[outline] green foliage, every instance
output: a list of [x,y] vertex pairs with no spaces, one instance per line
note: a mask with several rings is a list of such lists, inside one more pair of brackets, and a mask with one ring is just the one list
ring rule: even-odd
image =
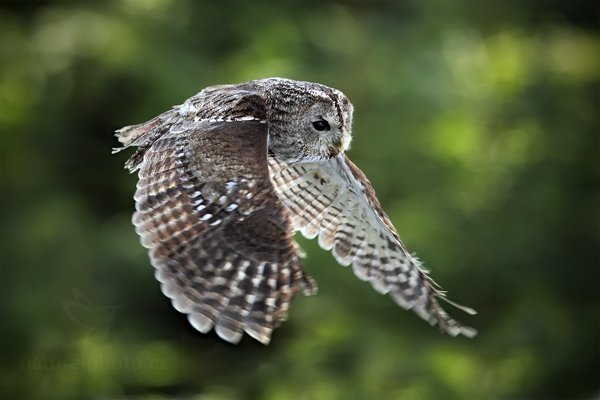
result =
[[[265,3],[156,0],[103,1],[99,2],[3,2],[0,6],[1,291],[0,398],[161,398],[234,399],[443,399],[590,398],[599,394],[599,165],[598,161],[600,54],[596,1],[442,1],[272,2]],[[343,90],[355,104],[354,142],[349,156],[367,173],[408,247],[417,252],[453,299],[478,309],[476,318],[451,312],[481,332],[474,340],[444,336],[361,282],[312,242],[300,240],[309,253],[305,267],[321,286],[317,297],[295,299],[289,321],[275,332],[272,344],[266,348],[246,337],[238,347],[195,332],[160,293],[147,258],[130,223],[135,177],[121,169],[128,154],[110,155],[114,130],[152,117],[211,84],[237,82],[270,75],[321,82]]]

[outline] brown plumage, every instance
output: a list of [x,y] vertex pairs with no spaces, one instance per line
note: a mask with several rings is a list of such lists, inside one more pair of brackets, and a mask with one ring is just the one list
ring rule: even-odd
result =
[[445,295],[428,276],[417,259],[408,253],[387,215],[383,211],[367,178],[344,154],[351,140],[352,105],[340,91],[318,84],[273,78],[241,84],[211,87],[146,123],[121,129],[117,134],[124,147],[137,146],[138,150],[125,165],[132,171],[139,170],[139,180],[135,195],[136,209],[132,220],[149,255],[163,290],[178,311],[185,313],[194,327],[205,334],[212,328],[226,341],[238,343],[244,331],[264,344],[269,343],[273,329],[286,319],[289,303],[297,292],[316,293],[316,285],[302,268],[293,235],[296,230],[310,238],[318,237],[320,246],[331,251],[340,264],[351,265],[358,278],[368,281],[381,293],[389,293],[396,302],[453,335],[473,336],[476,332],[450,318],[437,302]]

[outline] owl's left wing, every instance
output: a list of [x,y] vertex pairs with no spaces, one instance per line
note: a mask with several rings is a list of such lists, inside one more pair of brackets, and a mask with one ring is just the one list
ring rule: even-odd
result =
[[[140,137],[138,151],[127,165],[131,170],[139,169],[139,179],[135,196],[136,206],[133,222],[144,246],[148,248],[151,261],[164,294],[169,297],[177,310],[186,314],[194,327],[204,334],[213,328],[219,336],[232,343],[238,343],[244,331],[264,344],[269,342],[273,329],[286,318],[289,304],[297,292],[313,293],[316,288],[301,266],[294,243],[287,210],[280,202],[269,179],[267,161],[267,124],[252,118],[226,121],[171,118],[123,129],[128,135],[123,141],[128,144],[129,138]],[[155,137],[153,142],[144,144],[144,136]],[[153,133],[156,128],[162,132]]]
[[445,298],[445,294],[429,276],[418,260],[406,250],[390,220],[381,207],[372,186],[364,174],[343,154],[323,162],[316,162],[288,164],[273,157],[268,157],[271,179],[280,198],[291,212],[294,228],[310,239],[317,237],[321,247],[332,252],[338,262],[343,265],[352,265],[355,273],[362,280],[369,281],[376,290],[384,294],[388,293],[403,308],[413,310],[432,325],[438,323],[442,330],[453,336],[460,334],[471,337],[476,334],[476,330],[465,326],[450,317],[439,304],[438,299],[442,299],[474,315],[474,310],[453,303]]

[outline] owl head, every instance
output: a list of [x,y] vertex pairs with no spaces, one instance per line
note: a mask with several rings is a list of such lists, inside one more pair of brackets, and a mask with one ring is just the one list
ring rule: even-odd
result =
[[340,91],[321,84],[278,78],[268,78],[249,82],[254,88],[262,94],[266,101],[267,111],[267,122],[269,126],[269,151],[280,158],[291,162],[316,161],[332,158],[345,151],[349,148],[351,140],[351,131],[353,107],[347,97]]

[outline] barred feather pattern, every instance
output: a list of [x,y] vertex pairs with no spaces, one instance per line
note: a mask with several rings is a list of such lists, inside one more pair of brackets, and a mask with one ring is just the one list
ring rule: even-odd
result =
[[163,292],[169,297],[177,310],[188,315],[189,320],[196,329],[204,333],[214,328],[219,337],[236,344],[245,332],[264,344],[269,343],[273,329],[286,319],[289,303],[297,292],[315,293],[315,283],[305,274],[299,262],[287,211],[278,199],[269,179],[267,167],[267,128],[260,120],[238,122],[196,122],[193,128],[173,130],[156,139],[145,151],[139,166],[139,180],[135,194],[136,210],[133,221],[142,243],[147,248]]
[[290,211],[294,228],[310,239],[317,237],[321,247],[332,252],[336,260],[344,266],[351,265],[356,276],[370,283],[381,294],[389,293],[396,303],[406,309],[411,309],[432,325],[438,324],[443,331],[453,336],[461,334],[470,338],[477,333],[474,329],[463,325],[449,316],[439,304],[438,299],[442,299],[470,314],[475,311],[447,300],[443,291],[427,274],[418,259],[408,252],[389,219],[380,206],[372,186],[364,174],[343,154],[326,161],[288,164],[274,157],[268,159],[271,178],[279,197]]

